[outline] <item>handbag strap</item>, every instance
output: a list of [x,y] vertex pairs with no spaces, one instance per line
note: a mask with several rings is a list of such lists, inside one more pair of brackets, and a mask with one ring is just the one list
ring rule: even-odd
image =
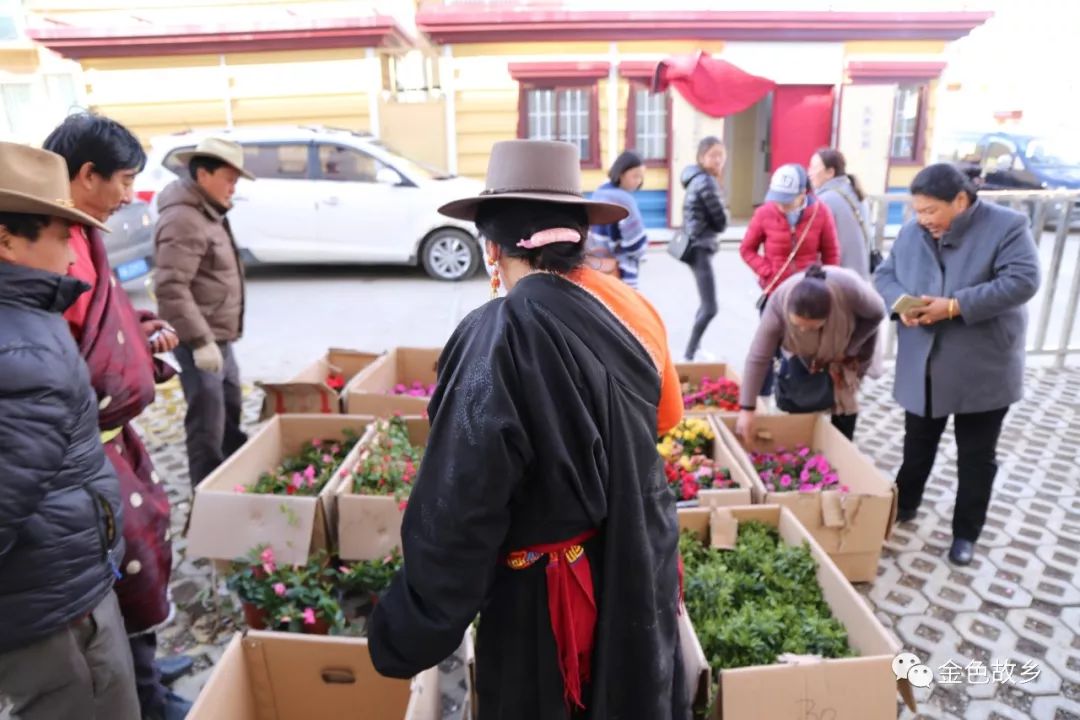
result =
[[860,231],[863,236],[865,245],[869,248],[873,248],[870,236],[867,232],[867,227],[858,205],[845,193],[835,190],[833,190],[845,200],[854,214],[860,229]]
[[773,279],[764,290],[764,295],[770,295],[793,261],[804,242],[811,226],[812,226],[819,209],[820,200],[814,204],[814,209],[797,242],[781,268],[776,274]]

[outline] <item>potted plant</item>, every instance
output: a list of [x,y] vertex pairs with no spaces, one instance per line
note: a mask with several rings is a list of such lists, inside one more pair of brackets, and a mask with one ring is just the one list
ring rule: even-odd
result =
[[342,440],[327,440],[316,438],[304,444],[299,454],[286,458],[274,471],[264,473],[250,486],[239,485],[234,489],[238,492],[249,492],[259,494],[276,494],[306,496],[317,496],[333,475],[333,473],[360,439],[352,429],[344,429]]
[[419,469],[424,450],[422,446],[413,445],[410,439],[408,425],[402,417],[396,416],[386,420],[379,420],[375,426],[375,434],[352,473],[352,487],[355,494],[368,495],[391,496],[398,500],[403,509]]
[[699,492],[706,489],[725,489],[737,486],[729,469],[717,465],[713,455],[714,444],[716,440],[715,433],[709,423],[705,419],[690,418],[684,420],[660,440],[656,448],[664,461],[664,472],[669,487],[677,500],[688,501],[697,499]]
[[389,586],[393,578],[403,565],[401,553],[396,547],[384,558],[359,562],[339,567],[338,583],[340,600],[347,622],[353,623],[370,615],[379,597]]
[[813,452],[809,447],[799,446],[793,452],[782,449],[775,452],[752,452],[749,457],[768,491],[775,492],[815,492],[823,490],[836,490],[846,493],[849,489],[846,485],[840,484],[839,477],[823,454]]

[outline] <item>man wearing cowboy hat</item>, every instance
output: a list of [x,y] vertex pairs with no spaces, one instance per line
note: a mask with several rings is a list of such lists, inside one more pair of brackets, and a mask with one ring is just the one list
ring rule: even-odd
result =
[[102,222],[73,208],[65,159],[47,151],[0,142],[0,449],[0,655],[0,695],[12,700],[14,717],[24,720],[138,720],[140,714],[127,635],[113,587],[124,551],[119,483],[99,438],[97,398],[86,367],[62,314],[88,287],[66,273],[76,259],[68,243],[71,222],[104,230]]
[[182,344],[174,351],[182,369],[181,383],[188,406],[185,422],[190,479],[194,487],[247,440],[240,428],[242,398],[239,371],[231,346],[242,334],[245,295],[243,266],[226,216],[240,176],[254,181],[254,176],[243,169],[244,149],[233,141],[207,137],[192,150],[177,154],[178,159],[188,162],[188,175],[169,184],[158,197],[160,215],[155,232],[155,275],[160,315],[176,329]]
[[[90,372],[91,382],[97,394],[102,444],[119,480],[127,521],[124,528],[126,552],[115,589],[129,636],[142,714],[148,720],[174,720],[185,717],[192,704],[168,690],[167,684],[192,668],[192,659],[178,654],[156,662],[157,628],[168,622],[173,610],[168,593],[172,564],[169,498],[142,440],[131,424],[155,399],[155,384],[169,380],[175,373],[171,367],[153,356],[173,350],[180,341],[170,326],[148,310],[137,311],[110,269],[103,234],[96,228],[73,222],[69,242],[76,259],[68,274],[91,286],[64,314]],[[44,148],[65,158],[75,208],[103,222],[132,199],[132,182],[145,165],[146,155],[134,134],[113,119],[92,113],[71,114],[45,139]]]

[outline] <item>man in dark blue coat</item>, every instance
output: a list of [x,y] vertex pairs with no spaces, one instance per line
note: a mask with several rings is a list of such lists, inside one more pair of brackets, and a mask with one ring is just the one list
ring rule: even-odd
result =
[[137,720],[140,716],[129,647],[113,586],[124,550],[119,484],[103,450],[98,429],[98,404],[85,366],[62,314],[87,287],[65,273],[75,258],[68,245],[70,222],[101,228],[101,223],[73,208],[65,161],[51,152],[0,142],[0,695],[12,700],[14,717],[24,720]]

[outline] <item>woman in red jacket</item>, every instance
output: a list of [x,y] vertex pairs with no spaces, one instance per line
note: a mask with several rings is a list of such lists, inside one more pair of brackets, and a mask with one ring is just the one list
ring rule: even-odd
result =
[[[763,204],[756,209],[740,246],[740,253],[744,261],[756,274],[765,296],[769,296],[783,281],[813,264],[836,265],[840,264],[840,250],[834,219],[828,207],[811,193],[806,169],[797,164],[786,164],[777,169],[773,175]],[[770,367],[760,391],[761,396],[772,395],[773,373]]]

